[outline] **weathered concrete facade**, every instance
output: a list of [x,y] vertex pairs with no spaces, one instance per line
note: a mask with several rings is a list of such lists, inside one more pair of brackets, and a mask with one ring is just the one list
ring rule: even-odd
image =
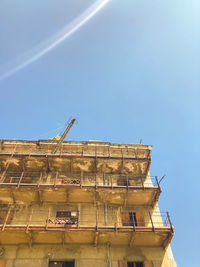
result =
[[149,172],[151,160],[151,146],[141,145],[125,145],[91,141],[87,142],[65,142],[56,154],[52,153],[57,141],[42,140],[38,141],[20,141],[2,140],[0,146],[0,267],[43,266],[73,266],[140,267],[172,267],[176,266],[169,244],[173,236],[174,231],[170,219],[169,214],[160,212],[157,203],[161,190],[157,177],[150,177]]

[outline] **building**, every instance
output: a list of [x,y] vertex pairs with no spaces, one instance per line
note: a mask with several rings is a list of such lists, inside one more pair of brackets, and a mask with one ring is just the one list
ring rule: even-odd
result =
[[51,153],[55,148],[57,141],[53,140],[25,141],[1,140],[0,149],[0,261],[0,267],[22,267],[26,266],[33,267],[61,266],[70,267],[140,267],[175,267],[176,265],[169,245],[173,236],[174,230],[168,213],[160,212],[157,204],[161,189],[157,177],[150,177],[149,172],[151,161],[151,146],[140,144],[114,144],[97,141],[80,142],[70,141],[65,141],[56,153]]

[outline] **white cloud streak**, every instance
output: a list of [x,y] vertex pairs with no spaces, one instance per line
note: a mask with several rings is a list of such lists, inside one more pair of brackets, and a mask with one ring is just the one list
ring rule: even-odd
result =
[[33,49],[32,50],[28,57],[25,58],[22,63],[15,64],[6,71],[5,71],[1,74],[0,72],[0,80],[3,80],[14,74],[37,60],[49,52],[65,40],[76,31],[80,28],[94,16],[111,0],[98,0],[87,9],[79,16],[52,37],[46,41],[39,45]]

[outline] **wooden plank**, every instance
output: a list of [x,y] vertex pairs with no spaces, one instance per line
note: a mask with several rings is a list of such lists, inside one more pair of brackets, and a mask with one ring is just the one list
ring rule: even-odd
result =
[[136,212],[137,226],[145,226],[144,217],[143,213],[141,212]]

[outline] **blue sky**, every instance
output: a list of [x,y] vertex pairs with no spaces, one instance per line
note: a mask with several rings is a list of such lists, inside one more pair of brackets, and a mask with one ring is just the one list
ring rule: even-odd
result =
[[[93,139],[118,143],[138,143],[141,138],[144,144],[153,145],[151,174],[161,176],[166,173],[166,177],[162,184],[163,191],[160,198],[160,209],[170,212],[175,228],[175,235],[172,242],[173,252],[179,267],[199,266],[200,233],[199,192],[199,143],[200,122],[199,93],[200,81],[199,73],[200,65],[200,2],[196,0],[156,0],[152,1],[142,0],[111,0],[96,16],[53,50],[32,64],[15,74],[0,82],[1,103],[0,110],[1,139],[44,139],[56,135],[69,117],[74,116],[78,119],[78,124],[71,129],[67,139],[72,140],[88,140]],[[27,53],[40,43],[50,38],[92,4],[92,0],[60,1],[49,0],[37,1],[20,1],[2,0],[0,4],[0,76],[11,65],[22,61]]]

